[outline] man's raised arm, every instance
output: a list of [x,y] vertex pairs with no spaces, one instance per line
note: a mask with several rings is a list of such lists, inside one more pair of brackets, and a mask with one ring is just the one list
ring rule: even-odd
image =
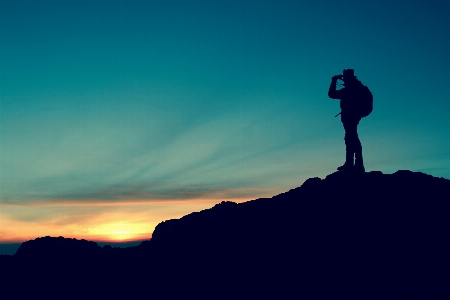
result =
[[336,84],[338,79],[342,79],[342,75],[336,75],[332,77],[332,80],[329,88],[328,95],[330,98],[335,99],[341,99],[341,94],[342,94],[341,90],[336,90]]

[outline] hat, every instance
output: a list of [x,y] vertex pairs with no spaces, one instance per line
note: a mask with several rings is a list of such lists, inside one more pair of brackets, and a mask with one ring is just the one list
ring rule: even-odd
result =
[[351,78],[349,77],[354,77],[354,69],[344,69],[343,72],[343,76],[346,77]]

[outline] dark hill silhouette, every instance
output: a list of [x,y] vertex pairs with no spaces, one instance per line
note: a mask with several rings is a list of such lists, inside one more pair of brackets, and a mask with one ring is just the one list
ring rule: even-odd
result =
[[243,203],[223,202],[210,209],[190,214],[179,219],[162,222],[155,229],[152,239],[137,246],[123,249],[99,246],[95,243],[82,240],[46,237],[23,243],[14,256],[1,256],[0,295],[13,295],[16,299],[43,296],[47,298],[86,298],[119,299],[134,297],[153,299],[189,297],[216,299],[272,298],[323,299],[450,299],[450,180],[410,171],[399,171],[390,175],[374,172],[361,174],[333,173],[324,179],[310,178],[300,187],[274,197],[254,200]]

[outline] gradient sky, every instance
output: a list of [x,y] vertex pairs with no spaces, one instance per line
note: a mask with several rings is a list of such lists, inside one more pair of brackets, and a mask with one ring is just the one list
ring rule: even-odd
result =
[[324,177],[344,162],[344,132],[339,118],[333,118],[340,111],[339,102],[326,97],[331,77],[353,67],[356,75],[374,94],[374,112],[360,123],[359,129],[367,171],[378,170],[388,174],[403,168],[450,179],[450,94],[449,90],[450,64],[450,2],[446,0],[416,1],[383,0],[333,1],[329,0],[299,1],[186,1],[10,1],[0,0],[0,242],[22,241],[45,235],[85,238],[90,240],[119,241],[149,238],[156,223],[210,207],[223,200],[241,201],[274,195],[296,187],[309,177]]

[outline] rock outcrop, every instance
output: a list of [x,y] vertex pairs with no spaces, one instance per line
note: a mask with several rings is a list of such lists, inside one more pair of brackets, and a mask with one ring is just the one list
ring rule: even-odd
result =
[[48,298],[60,296],[79,298],[92,296],[117,299],[125,297],[167,298],[172,299],[183,297],[242,299],[246,298],[349,299],[415,298],[450,299],[450,181],[421,173],[408,171],[399,171],[393,174],[373,172],[363,174],[333,173],[324,179],[310,178],[302,186],[271,198],[259,199],[243,203],[223,202],[210,209],[190,214],[179,219],[162,222],[156,228],[151,239],[136,247],[121,249],[106,247],[101,248],[92,242],[53,238],[46,238],[24,243],[14,256],[4,261],[0,278],[2,292],[18,296],[19,291],[32,290],[27,296],[44,295]]

